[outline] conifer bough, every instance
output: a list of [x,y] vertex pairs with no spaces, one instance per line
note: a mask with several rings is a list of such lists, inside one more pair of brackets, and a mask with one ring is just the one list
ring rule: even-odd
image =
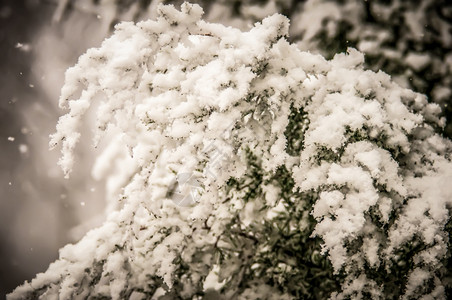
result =
[[450,255],[450,223],[452,166],[450,159],[452,143],[435,133],[434,127],[443,125],[438,104],[427,103],[427,97],[396,85],[386,73],[363,70],[363,54],[351,48],[328,61],[321,56],[303,52],[287,41],[289,19],[275,14],[258,23],[248,32],[203,21],[201,7],[184,3],[179,11],[172,6],[158,6],[158,19],[136,23],[121,23],[100,48],[88,50],[68,72],[59,102],[70,111],[60,119],[50,145],[62,147],[61,166],[67,175],[73,168],[73,150],[80,137],[78,128],[90,106],[97,107],[96,142],[107,132],[114,133],[93,171],[98,178],[106,177],[109,197],[108,218],[102,226],[87,233],[81,242],[61,248],[59,258],[48,269],[9,294],[8,299],[317,299],[369,298],[376,299],[447,298],[446,260]]

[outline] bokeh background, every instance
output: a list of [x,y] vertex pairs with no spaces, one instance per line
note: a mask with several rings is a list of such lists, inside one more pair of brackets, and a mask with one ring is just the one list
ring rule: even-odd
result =
[[[87,138],[76,149],[76,164],[70,178],[66,180],[57,165],[59,150],[48,151],[49,134],[53,133],[59,116],[65,112],[58,108],[59,91],[63,83],[65,70],[77,62],[77,58],[89,48],[100,44],[117,22],[154,18],[158,3],[172,3],[178,8],[182,0],[0,0],[0,263],[0,298],[24,281],[32,279],[38,272],[45,271],[48,265],[58,257],[58,249],[65,244],[77,241],[85,232],[101,223],[104,218],[105,196],[104,183],[92,179],[91,168],[101,148],[95,149]],[[245,30],[266,16],[278,12],[287,16],[291,19],[290,40],[303,49],[331,58],[336,53],[346,51],[347,47],[355,47],[366,54],[365,67],[375,71],[382,70],[390,74],[399,84],[425,94],[431,102],[438,103],[446,120],[444,128],[436,129],[447,138],[452,135],[452,1],[446,0],[192,0],[205,8],[205,19],[237,27]],[[89,115],[81,131],[89,137],[92,121]]]
[[93,163],[94,155],[85,151],[94,151],[93,147],[82,145],[77,153],[79,164],[70,179],[64,179],[61,171],[57,165],[59,153],[48,149],[49,134],[53,133],[59,116],[63,113],[58,107],[58,96],[64,77],[65,69],[76,63],[77,57],[89,47],[100,44],[101,38],[97,29],[99,22],[93,15],[73,12],[63,23],[53,20],[58,3],[49,1],[23,1],[9,0],[0,2],[0,192],[0,299],[4,299],[5,295],[25,280],[30,280],[39,272],[45,271],[50,262],[58,258],[58,250],[61,246],[79,239],[82,234],[102,221],[102,209],[104,205],[102,185],[91,179],[89,166]]

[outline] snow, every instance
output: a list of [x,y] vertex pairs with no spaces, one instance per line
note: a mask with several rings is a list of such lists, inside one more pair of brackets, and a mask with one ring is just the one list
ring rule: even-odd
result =
[[[451,162],[446,156],[452,148],[452,143],[441,138],[425,120],[438,120],[439,106],[427,105],[425,98],[394,83],[386,73],[363,70],[364,54],[351,48],[330,60],[301,50],[287,41],[290,21],[281,15],[270,16],[247,32],[201,20],[202,10],[199,6],[184,3],[179,11],[171,6],[158,5],[158,20],[117,24],[115,33],[98,48],[88,50],[67,73],[59,104],[70,111],[59,120],[50,146],[61,146],[62,156],[59,163],[67,177],[74,166],[73,152],[81,135],[78,130],[88,109],[97,107],[96,142],[103,136],[107,144],[92,170],[96,178],[106,178],[109,205],[107,221],[76,244],[63,247],[58,260],[44,273],[15,290],[8,299],[18,299],[40,289],[47,297],[72,298],[82,292],[84,296],[120,299],[125,289],[137,298],[136,290],[156,297],[183,286],[184,299],[201,292],[217,292],[224,286],[234,287],[243,277],[242,266],[250,266],[249,272],[257,272],[253,259],[264,252],[254,241],[264,234],[265,225],[288,217],[288,231],[306,230],[309,213],[315,220],[314,231],[306,233],[321,240],[321,254],[327,256],[336,274],[346,274],[339,291],[331,297],[339,298],[367,292],[376,297],[383,291],[367,274],[364,266],[389,268],[400,261],[396,254],[407,243],[419,237],[426,246],[425,251],[418,254],[406,286],[406,295],[415,292],[415,287],[435,277],[446,254],[447,237],[443,227],[449,218],[452,193],[447,183],[452,179]],[[290,296],[281,294],[253,273],[257,280],[244,290],[233,290],[231,295],[257,297],[272,292],[278,300]],[[287,132],[291,109],[304,114],[307,121],[298,132]],[[283,184],[277,173],[286,170],[297,194],[283,198]],[[295,22],[314,22],[313,31],[322,23],[311,18],[327,14],[334,20],[339,12],[318,10],[310,18]],[[274,267],[286,275],[295,270],[289,263],[277,261]],[[288,149],[292,134],[303,145],[289,154]],[[222,263],[213,258],[218,249],[229,253]],[[290,204],[300,210],[300,217],[293,219]],[[187,205],[180,206],[178,200],[192,197]],[[364,242],[351,249],[346,247],[360,239]],[[386,233],[374,219],[388,226]],[[429,262],[429,271],[422,269],[423,262]],[[183,176],[197,181],[184,180]]]
[[380,246],[378,241],[376,237],[373,238],[365,238],[363,242],[365,254],[368,262],[371,267],[378,267],[380,260],[378,251]]
[[430,277],[429,272],[420,268],[416,268],[410,275],[408,279],[408,281],[407,290],[405,294],[407,298],[408,297],[415,294],[415,291],[417,287],[422,286],[423,282],[425,281]]
[[414,70],[419,71],[420,71],[426,67],[430,62],[430,56],[427,54],[422,54],[410,52],[407,56],[405,60],[407,64],[411,66]]
[[226,280],[220,281],[219,278],[218,273],[220,272],[220,268],[218,265],[214,265],[209,273],[206,278],[203,285],[204,291],[211,289],[215,290],[219,290],[223,287],[226,282]]
[[32,49],[30,44],[26,43],[22,43],[18,42],[15,47],[16,48],[20,50],[21,51],[26,52],[30,52],[31,50]]
[[28,153],[29,149],[27,145],[25,144],[20,144],[18,148],[20,153],[23,154],[24,154]]

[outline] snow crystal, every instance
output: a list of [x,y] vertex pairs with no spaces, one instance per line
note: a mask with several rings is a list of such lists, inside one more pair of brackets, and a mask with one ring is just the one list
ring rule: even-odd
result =
[[24,52],[29,52],[31,49],[31,45],[27,43],[17,43],[15,47],[16,48]]
[[20,144],[19,147],[19,152],[22,154],[26,154],[28,151],[28,146],[25,144]]

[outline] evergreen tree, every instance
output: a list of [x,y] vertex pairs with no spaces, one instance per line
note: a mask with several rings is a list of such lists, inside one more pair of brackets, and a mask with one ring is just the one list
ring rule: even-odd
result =
[[184,3],[179,11],[171,6],[158,5],[158,19],[136,23],[121,23],[100,48],[88,50],[68,72],[59,103],[70,110],[58,123],[50,145],[62,147],[61,166],[68,176],[73,166],[73,150],[80,137],[78,128],[90,106],[97,108],[96,143],[108,132],[113,135],[95,167],[96,176],[108,178],[110,201],[108,218],[102,226],[87,233],[81,241],[61,249],[59,258],[46,272],[17,288],[7,299],[317,299],[334,298],[410,299],[422,296],[446,299],[446,279],[452,194],[448,184],[452,179],[451,142],[439,136],[435,129],[443,124],[440,106],[428,102],[425,96],[399,86],[387,74],[364,69],[364,54],[351,48],[329,60],[320,55],[304,52],[288,41],[289,23],[288,18],[277,14],[267,18],[246,32],[201,20],[202,10],[199,6]]

